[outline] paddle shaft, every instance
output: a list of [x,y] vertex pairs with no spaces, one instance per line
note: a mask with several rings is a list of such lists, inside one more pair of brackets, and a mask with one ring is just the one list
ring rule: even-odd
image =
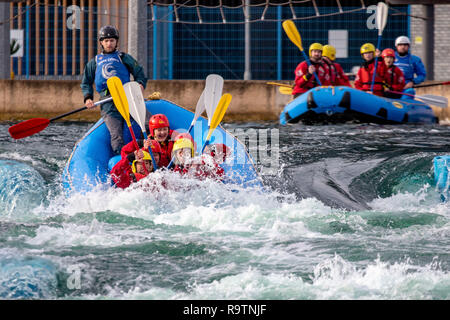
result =
[[[388,8],[386,4],[381,2],[379,2],[377,6],[376,17],[376,24],[378,31],[378,38],[377,47],[375,48],[380,48],[381,42],[382,34],[387,22],[388,12]],[[376,74],[378,63],[378,56],[374,53],[376,55],[375,60],[374,72],[373,74],[371,86],[371,90],[373,93],[373,90],[375,82]]]
[[429,99],[430,101],[433,100],[428,97],[423,97],[416,95],[400,92],[394,91],[393,91],[386,91],[388,92],[396,94],[405,95],[415,98],[422,99]]
[[[302,53],[306,62],[309,67],[311,64],[311,63],[305,52],[301,50]],[[322,85],[315,71],[314,73],[313,73],[316,80],[319,85],[319,86],[323,86]]]
[[292,88],[292,86],[288,84],[273,82],[266,82],[266,84],[280,86],[285,87]]
[[446,102],[435,99],[432,98],[434,97],[428,97],[415,95],[401,92],[391,91],[386,91],[388,92],[396,94],[404,95],[412,97],[416,99],[419,99],[426,103],[440,107],[445,108],[447,107]]
[[[373,90],[375,82],[376,75],[378,62],[378,56],[375,57],[375,62],[374,71],[371,84],[371,90],[373,93]],[[379,35],[378,38],[377,48],[381,47],[380,46],[381,40],[381,35]]]
[[427,87],[441,85],[449,85],[450,83],[450,81],[446,81],[448,82],[443,82],[430,84],[426,84],[413,86],[413,88],[416,88]]
[[[285,31],[288,37],[291,41],[293,43],[297,46],[302,53],[306,62],[307,62],[308,68],[311,64],[311,63],[309,59],[305,53],[303,49],[301,38],[300,34],[297,27],[295,25],[291,20],[285,20],[282,24],[283,28]],[[321,87],[322,85],[316,73],[317,72],[314,72],[314,76],[317,82]]]
[[[51,122],[62,118],[87,109],[87,107],[85,106],[80,108],[63,114],[50,119],[48,120]],[[109,97],[109,98],[95,102],[94,105],[95,106],[105,103],[109,101],[112,101],[112,97]]]
[[[390,91],[385,91],[387,92],[397,94],[409,96],[414,97],[416,97],[416,96],[416,95],[406,93],[394,91],[388,90]],[[418,95],[417,98],[419,98],[419,97]]]

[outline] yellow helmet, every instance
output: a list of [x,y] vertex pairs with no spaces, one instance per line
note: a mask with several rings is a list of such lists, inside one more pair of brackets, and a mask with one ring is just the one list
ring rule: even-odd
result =
[[174,154],[177,150],[185,148],[190,148],[192,157],[194,157],[194,145],[192,141],[190,139],[186,138],[182,138],[180,139],[175,141],[174,146],[173,144],[172,154]]
[[336,50],[332,45],[326,44],[328,45],[323,46],[323,50],[322,54],[324,57],[328,57],[330,60],[334,61],[336,58]]
[[374,52],[375,54],[375,46],[373,44],[369,43],[366,43],[362,45],[360,49],[360,54],[368,53],[369,52]]
[[[144,157],[140,160],[150,160],[151,162],[151,157],[149,153],[145,151],[143,151]],[[132,172],[135,173],[137,172],[136,166],[136,162],[139,160],[134,160],[132,163]]]
[[312,49],[313,50],[318,50],[323,51],[323,46],[319,43],[314,43],[310,45],[309,50],[309,56],[311,56]]

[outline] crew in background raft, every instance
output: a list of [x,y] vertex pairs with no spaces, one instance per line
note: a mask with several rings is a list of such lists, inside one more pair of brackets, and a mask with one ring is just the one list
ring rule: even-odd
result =
[[[113,26],[103,26],[99,31],[98,39],[103,52],[97,55],[87,63],[84,69],[81,87],[84,97],[85,107],[90,108],[95,107],[93,101],[93,84],[95,83],[96,91],[100,94],[100,98],[104,99],[110,95],[107,86],[107,82],[108,78],[115,76],[119,77],[123,84],[130,82],[130,74],[132,74],[135,81],[141,85],[141,89],[144,90],[147,82],[143,69],[133,57],[126,53],[118,51],[119,31]],[[116,154],[120,154],[121,149],[124,145],[123,134],[124,119],[117,109],[112,101],[101,104],[101,115],[110,133],[112,150]]]
[[410,47],[410,41],[408,37],[404,36],[399,36],[395,41],[396,52],[395,53],[395,60],[394,64],[401,69],[404,75],[405,79],[405,83],[404,92],[410,94],[415,94],[415,89],[414,91],[413,86],[421,83],[425,80],[426,76],[426,70],[424,65],[419,57],[411,54],[409,51]]
[[330,78],[331,85],[338,86],[346,86],[351,87],[351,85],[348,78],[345,74],[340,64],[335,62],[336,56],[336,49],[331,45],[323,45],[322,57],[323,61],[328,65],[328,67]]
[[403,73],[400,68],[394,65],[395,54],[394,49],[388,48],[383,50],[381,56],[387,68],[385,76],[385,82],[384,86],[386,90],[384,96],[389,98],[400,99],[403,95],[391,92],[389,91],[402,92],[405,85],[405,79]]
[[384,62],[380,59],[378,60],[376,74],[373,88],[373,92],[371,92],[372,81],[375,67],[375,46],[370,43],[366,43],[360,48],[360,52],[362,57],[365,61],[358,71],[354,84],[356,89],[357,89],[372,93],[379,96],[384,96],[384,89],[383,85],[386,72],[386,67]]
[[320,81],[323,86],[330,85],[330,77],[328,67],[329,66],[322,61],[322,56],[323,46],[319,43],[312,43],[309,48],[309,55],[311,64],[309,67],[306,61],[301,62],[297,67],[295,71],[295,84],[294,88],[292,92],[293,97],[296,98],[300,95],[315,87],[319,86],[319,84],[316,80],[314,74],[315,72],[318,77]]

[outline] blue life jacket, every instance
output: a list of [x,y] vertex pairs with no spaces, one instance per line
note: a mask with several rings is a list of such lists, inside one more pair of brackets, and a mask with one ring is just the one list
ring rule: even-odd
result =
[[[424,81],[426,76],[426,71],[424,66],[421,60],[418,56],[412,55],[409,53],[403,57],[398,54],[398,52],[395,52],[395,58],[394,65],[398,66],[404,74],[406,83],[411,82],[411,80],[414,84],[418,84]],[[413,78],[416,73],[417,77]]]
[[124,84],[130,81],[130,73],[126,66],[123,63],[120,57],[120,51],[116,51],[108,54],[99,54],[95,57],[96,63],[95,82],[96,90],[100,93],[104,92],[107,88],[107,80],[111,77],[115,76],[119,77],[123,84]]

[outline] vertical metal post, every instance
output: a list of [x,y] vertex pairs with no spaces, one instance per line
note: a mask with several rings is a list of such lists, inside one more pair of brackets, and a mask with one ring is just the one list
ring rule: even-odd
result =
[[[18,12],[20,13],[18,19],[18,29],[22,29],[23,28],[22,19],[22,12],[23,6],[22,8],[22,3],[18,3]],[[22,69],[23,57],[19,57],[18,60],[18,75],[22,75]],[[23,41],[23,44],[25,44],[25,41]]]
[[40,17],[40,6],[39,1],[35,1],[35,29],[36,35],[34,41],[35,39],[35,75],[40,75],[40,22],[41,24]]
[[282,21],[281,23],[282,15],[282,8],[281,6],[277,6],[277,55],[277,80],[281,80],[282,76]]
[[29,9],[30,11],[30,5],[29,1],[27,1],[26,6],[26,46],[25,57],[26,79],[29,79],[30,73],[30,14]]
[[[10,57],[10,75],[12,75],[12,73],[14,70],[14,58],[12,57]],[[10,4],[10,8],[9,17],[13,17],[14,15],[14,3],[11,2]],[[10,19],[10,21],[9,30],[14,29],[14,19]],[[6,40],[5,43],[6,45]]]
[[424,49],[425,59],[425,63],[427,74],[427,80],[434,80],[434,5],[425,5],[425,14],[426,18],[425,25]]
[[54,3],[54,49],[53,53],[54,65],[54,75],[58,75],[58,13],[59,9],[58,0],[55,0]]
[[8,8],[11,4],[7,3],[0,3],[0,21],[3,22],[0,26],[0,79],[10,79],[11,75],[10,62],[10,24],[8,20],[10,11]]
[[407,7],[407,35],[410,40],[411,38],[411,7],[410,3]]
[[121,37],[122,45],[127,44],[128,53],[134,57],[143,68],[146,75],[148,77],[150,63],[148,59],[149,55],[148,46],[148,36],[149,34],[147,24],[147,12],[148,6],[146,0],[128,0],[128,17],[127,22],[128,26],[126,34],[128,38]]
[[169,6],[169,10],[168,19],[170,21],[168,24],[168,79],[171,80],[173,79],[173,22],[172,24],[173,18],[173,6]]
[[44,37],[44,57],[45,55],[44,62],[44,75],[48,75],[49,71],[49,1],[45,0],[44,3],[45,8],[44,9],[45,20],[44,25],[45,34]]
[[67,0],[63,0],[62,5],[62,20],[63,24],[62,29],[63,40],[62,45],[62,53],[63,51],[62,58],[63,69],[62,73],[64,76],[67,75]]
[[250,9],[249,5],[250,1],[249,0],[245,0],[244,13],[245,11],[245,63],[244,80],[250,80],[251,78],[251,38],[250,31],[251,33],[250,26]]
[[157,44],[158,41],[157,36],[157,6],[155,5],[152,7],[154,8],[153,15],[154,13],[153,30],[153,79],[156,80],[157,78],[157,47],[158,49]]

